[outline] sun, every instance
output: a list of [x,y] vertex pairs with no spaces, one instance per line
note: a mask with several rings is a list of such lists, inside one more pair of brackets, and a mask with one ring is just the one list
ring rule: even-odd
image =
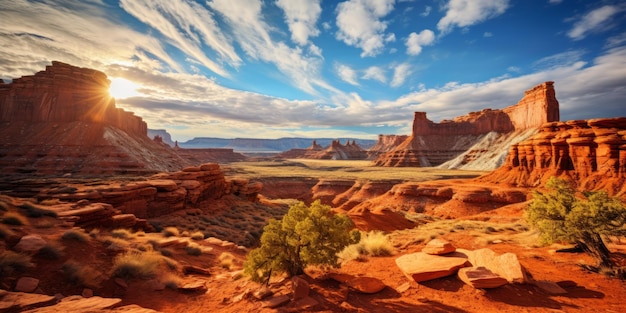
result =
[[124,99],[141,95],[141,93],[136,90],[141,87],[137,84],[124,78],[115,77],[110,79],[111,80],[111,84],[109,88],[109,94],[113,97],[118,100],[120,99]]

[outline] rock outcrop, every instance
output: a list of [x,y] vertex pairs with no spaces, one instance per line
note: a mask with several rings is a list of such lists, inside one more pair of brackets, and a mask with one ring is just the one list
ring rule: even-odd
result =
[[327,148],[323,149],[320,145],[313,141],[313,145],[305,149],[292,149],[279,154],[274,157],[279,158],[299,158],[314,159],[337,160],[362,160],[367,158],[367,151],[363,149],[357,144],[355,140],[351,142],[348,140],[345,145],[341,144],[340,140],[333,140],[331,144]]
[[105,174],[144,174],[165,171],[178,170],[192,163],[183,159],[167,146],[156,142],[147,137],[147,125],[140,117],[116,107],[115,101],[108,93],[109,81],[104,73],[90,69],[76,67],[53,60],[52,65],[34,75],[14,79],[12,83],[0,85],[0,166],[5,174],[14,173],[41,174],[45,175],[74,174],[98,175]]
[[407,135],[387,135],[379,134],[377,143],[367,151],[368,159],[375,159],[383,153],[391,151],[397,147],[410,137]]
[[479,180],[487,182],[506,183],[526,187],[536,187],[544,184],[550,176],[564,177],[575,180],[580,188],[584,190],[606,190],[610,195],[626,196],[626,116],[617,118],[597,119],[547,123],[543,125],[538,133],[530,138],[511,147],[510,152],[503,166],[491,173],[481,177]]
[[415,112],[412,132],[411,136],[394,149],[381,155],[374,161],[377,166],[437,166],[456,157],[469,149],[490,134],[501,135],[540,127],[545,122],[559,121],[559,108],[552,82],[545,82],[525,92],[524,96],[517,104],[501,110],[486,109],[479,112],[474,112],[449,120],[445,120],[440,123],[435,123],[427,119],[425,112]]

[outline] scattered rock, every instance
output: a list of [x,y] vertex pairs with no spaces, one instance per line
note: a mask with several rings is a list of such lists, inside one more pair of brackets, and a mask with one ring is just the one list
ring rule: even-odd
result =
[[39,284],[40,280],[35,278],[29,277],[21,277],[17,282],[16,284],[15,291],[20,292],[25,292],[30,293],[34,292],[37,288]]
[[55,304],[57,300],[54,296],[43,295],[19,292],[11,292],[0,289],[0,312],[20,312],[25,309]]
[[444,256],[432,255],[420,252],[399,256],[395,261],[397,265],[407,278],[415,280],[417,282],[421,282],[452,275],[456,273],[461,268],[468,266],[468,261],[465,255],[456,252],[448,254]]
[[85,298],[89,298],[93,297],[93,290],[88,288],[87,288],[83,289],[83,290],[81,295]]
[[468,268],[463,268],[458,271],[458,276],[460,280],[469,285],[475,288],[482,288],[486,289],[491,288],[496,288],[508,284],[507,280],[499,276],[488,269],[484,267],[466,267]]
[[296,311],[310,310],[317,306],[319,303],[314,299],[311,297],[307,296],[305,297],[300,299],[293,302],[293,307],[294,307],[298,310]]
[[274,293],[274,292],[265,286],[262,286],[262,287],[253,293],[253,297],[257,299],[257,300],[261,300],[273,295]]
[[208,276],[210,275],[210,271],[207,269],[202,268],[200,267],[189,265],[185,265],[182,269],[183,273],[186,275],[192,274],[196,274]]
[[329,273],[328,277],[333,279],[355,290],[365,293],[371,294],[379,292],[387,286],[379,279],[373,277],[355,276],[347,274],[339,273]]
[[395,289],[398,293],[403,293],[411,288],[411,286],[410,282],[406,282],[402,284]]
[[31,253],[36,253],[48,243],[40,236],[35,234],[30,235],[26,235],[22,237],[15,247],[15,249],[22,252]]
[[568,294],[567,290],[563,289],[559,284],[551,281],[545,280],[537,280],[539,281],[534,281],[534,285],[536,286],[547,293],[553,295],[557,295]]
[[501,255],[497,255],[493,250],[486,248],[470,251],[461,249],[457,249],[457,252],[467,255],[469,262],[475,267],[484,267],[496,274],[504,278],[511,283],[524,283],[528,282],[526,271],[520,263],[516,255],[512,253],[505,253]]
[[437,238],[430,240],[422,250],[422,252],[433,255],[442,255],[454,252],[456,251],[456,249],[451,243],[447,241],[442,239]]
[[113,312],[134,313],[158,313],[161,311],[158,311],[146,308],[141,307],[137,305],[131,304],[133,305],[128,305],[120,307],[118,307],[111,311],[113,311]]
[[296,300],[304,298],[308,296],[309,295],[310,287],[308,282],[304,279],[298,276],[294,276],[291,280],[292,284],[293,297],[293,300]]
[[60,302],[53,306],[45,307],[24,311],[22,312],[35,313],[57,313],[61,312],[68,313],[73,313],[96,312],[99,310],[108,309],[119,304],[122,300],[118,298],[104,298],[97,296],[89,298],[84,298],[80,296],[70,296],[62,299]]
[[291,298],[287,295],[280,295],[282,296],[273,297],[263,303],[263,307],[271,308],[275,308],[283,305],[289,302]]
[[201,280],[197,280],[192,282],[186,283],[183,286],[179,287],[179,290],[184,292],[197,293],[203,293],[207,292],[208,289],[206,285],[206,282]]

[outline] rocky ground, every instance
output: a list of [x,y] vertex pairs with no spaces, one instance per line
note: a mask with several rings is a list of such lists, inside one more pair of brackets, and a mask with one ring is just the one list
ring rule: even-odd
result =
[[[4,197],[2,203],[3,214],[2,233],[2,292],[0,296],[0,312],[51,312],[55,311],[94,312],[208,312],[497,312],[586,312],[592,309],[601,312],[622,312],[626,282],[584,270],[579,264],[594,264],[586,254],[555,252],[560,246],[538,247],[536,234],[519,220],[521,210],[506,209],[493,211],[489,214],[461,220],[442,220],[420,214],[409,216],[420,227],[389,232],[389,241],[394,254],[386,256],[363,256],[345,263],[334,270],[310,269],[294,283],[291,279],[276,277],[268,286],[269,292],[241,274],[242,265],[249,248],[224,240],[185,231],[183,226],[195,218],[201,220],[203,215],[197,212],[171,219],[161,232],[149,233],[124,230],[85,230],[73,228],[70,223],[50,216],[44,211],[37,213],[24,210],[19,200]],[[408,278],[399,266],[397,259],[422,251],[433,238],[446,240],[459,251],[475,251],[488,247],[495,255],[514,254],[525,274],[523,279],[492,289],[475,288],[465,283],[453,272],[448,276],[420,282]],[[160,259],[156,271],[139,275],[130,270],[120,271],[116,266],[118,259],[130,251],[148,260],[154,251]],[[617,241],[611,247],[618,261],[624,263],[626,247]],[[251,206],[238,213],[270,217],[257,207]],[[29,257],[23,264],[9,257],[18,253]],[[20,222],[10,220],[11,214],[19,215]],[[169,228],[179,222],[178,233]],[[276,211],[285,205],[275,204]],[[265,293],[273,295],[259,299]],[[228,225],[226,217],[222,226]]]

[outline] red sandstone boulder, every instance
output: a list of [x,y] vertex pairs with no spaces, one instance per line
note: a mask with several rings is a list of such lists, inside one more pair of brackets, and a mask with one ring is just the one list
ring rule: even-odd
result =
[[455,274],[459,269],[470,265],[467,258],[464,254],[451,253],[444,256],[431,255],[421,252],[408,254],[398,257],[395,261],[397,265],[407,278],[420,282],[448,276]]

